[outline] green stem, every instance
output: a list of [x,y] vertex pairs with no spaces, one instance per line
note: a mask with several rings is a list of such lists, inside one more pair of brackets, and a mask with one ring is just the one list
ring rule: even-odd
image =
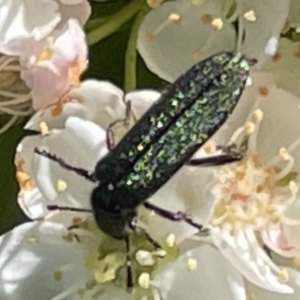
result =
[[145,6],[145,1],[143,0],[134,0],[129,3],[129,4],[125,6],[117,12],[109,17],[107,21],[103,23],[98,27],[91,30],[91,31],[87,32],[87,40],[89,45],[92,45],[98,42],[104,38],[108,36],[117,30],[125,23],[129,20],[141,9]]
[[143,18],[146,13],[146,11],[140,11],[142,12],[138,13],[133,23],[128,41],[127,46],[125,57],[125,68],[124,87],[125,91],[130,91],[136,88],[137,84],[137,78],[136,80],[137,75],[136,72],[137,56],[136,43],[137,45],[138,32],[140,25],[141,22]]

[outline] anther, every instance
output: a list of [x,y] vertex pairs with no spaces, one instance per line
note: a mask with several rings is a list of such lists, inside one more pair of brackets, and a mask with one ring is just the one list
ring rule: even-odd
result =
[[179,14],[175,13],[171,13],[168,17],[168,21],[173,24],[178,24],[181,18]]
[[150,280],[150,274],[146,272],[144,272],[139,276],[138,281],[138,283],[141,288],[147,289],[149,288]]
[[58,179],[56,183],[56,188],[58,192],[62,192],[66,190],[67,188],[67,184],[64,180],[60,179]]
[[292,193],[295,194],[297,193],[299,188],[297,184],[293,181],[290,181],[289,184],[289,188]]
[[46,123],[46,122],[43,121],[39,123],[39,127],[40,131],[43,136],[49,134],[49,129]]
[[174,234],[169,234],[167,238],[166,239],[166,244],[170,247],[174,247],[176,238]]
[[285,161],[289,160],[290,158],[290,156],[286,148],[285,147],[281,147],[278,152],[280,157]]
[[244,129],[246,133],[247,134],[249,135],[254,132],[255,128],[255,124],[252,122],[248,122],[244,125]]
[[260,109],[256,109],[253,113],[253,117],[255,122],[258,123],[262,121],[263,117],[263,111]]
[[256,20],[256,15],[254,10],[250,10],[246,12],[245,12],[243,16],[244,16],[245,19],[251,22],[257,21]]
[[196,270],[197,268],[197,260],[192,258],[189,258],[187,262],[187,266],[190,271]]
[[142,266],[153,266],[155,263],[155,259],[154,261],[153,256],[149,251],[143,250],[138,250],[136,253],[135,257],[138,263]]

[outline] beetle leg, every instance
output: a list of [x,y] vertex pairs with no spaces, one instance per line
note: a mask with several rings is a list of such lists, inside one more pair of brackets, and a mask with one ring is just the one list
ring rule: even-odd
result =
[[237,146],[234,144],[226,146],[217,146],[216,149],[218,150],[222,150],[223,153],[220,154],[207,157],[197,158],[192,159],[187,162],[186,161],[186,165],[191,166],[204,166],[202,167],[211,166],[216,166],[230,163],[238,161],[242,159],[243,157],[242,153],[238,151]]
[[129,234],[127,234],[125,235],[126,253],[126,273],[127,279],[126,284],[127,292],[129,292],[130,293],[133,287],[132,269],[131,264],[132,266],[130,255],[130,243]]
[[144,206],[148,209],[152,210],[158,215],[162,217],[171,221],[177,222],[181,222],[183,221],[192,226],[196,228],[200,231],[206,231],[206,227],[205,229],[202,225],[195,222],[184,213],[179,211],[180,212],[175,212],[175,213],[159,207],[150,203],[146,201],[145,203],[144,201]]
[[63,159],[59,157],[54,154],[50,153],[45,150],[41,150],[37,148],[34,148],[34,153],[35,153],[51,160],[57,163],[64,169],[75,172],[78,175],[84,178],[89,181],[95,182],[95,179],[93,178],[93,174],[88,171],[88,170],[81,168],[75,167],[66,163]]
[[231,163],[238,161],[242,159],[242,154],[238,152],[234,152],[230,153],[226,153],[214,156],[202,158],[197,158],[189,160],[186,164],[186,165],[191,166],[204,166],[202,167],[211,166],[216,166]]
[[131,230],[132,230],[138,235],[143,235],[155,249],[160,249],[162,248],[160,244],[151,237],[151,236],[145,229],[138,225],[136,213],[132,213],[129,217],[128,215],[128,224]]
[[113,127],[118,124],[121,123],[125,126],[128,126],[130,122],[131,104],[131,103],[132,102],[128,101],[124,104],[126,105],[125,116],[123,119],[118,119],[110,123],[107,128],[106,133],[106,141],[107,147],[110,151],[111,150],[114,148],[115,144],[115,139],[113,131]]

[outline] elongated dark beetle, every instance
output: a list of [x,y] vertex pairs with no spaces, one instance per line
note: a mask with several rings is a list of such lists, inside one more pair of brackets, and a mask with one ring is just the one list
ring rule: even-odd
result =
[[[210,57],[196,64],[162,92],[161,96],[136,123],[110,152],[98,162],[93,173],[86,170],[69,165],[58,157],[43,150],[35,149],[35,152],[59,163],[63,168],[71,170],[87,179],[98,183],[91,196],[91,204],[95,219],[100,229],[107,234],[117,239],[124,239],[128,242],[128,234],[126,225],[133,229],[134,220],[137,206],[143,203],[149,208],[156,209],[159,214],[171,219],[175,219],[162,209],[157,208],[145,201],[166,183],[184,164],[197,165],[217,165],[240,159],[239,153],[228,151],[214,158],[190,160],[194,153],[217,131],[230,115],[237,104],[246,82],[249,70],[249,63],[240,53],[224,52]],[[55,206],[49,209],[60,208]]]

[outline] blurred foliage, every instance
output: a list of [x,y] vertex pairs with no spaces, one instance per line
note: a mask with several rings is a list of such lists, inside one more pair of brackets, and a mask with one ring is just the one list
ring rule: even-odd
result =
[[[26,217],[22,213],[17,203],[17,198],[18,186],[15,179],[13,159],[16,147],[20,140],[29,133],[23,130],[24,121],[16,125],[4,134],[0,136],[0,192],[0,234],[12,228],[18,224],[26,221]],[[108,80],[123,88],[124,76],[124,67],[126,47],[132,24],[132,20],[122,26],[118,31],[91,47],[89,55],[89,69],[83,74],[82,79],[93,78]],[[90,22],[87,26],[95,26],[99,25],[99,17],[103,17],[103,20],[123,7],[129,1],[121,0],[93,3],[93,11],[91,19],[97,19],[97,23]],[[148,71],[140,56],[138,56],[137,65],[137,88],[149,88],[160,89],[164,87],[165,83]]]

